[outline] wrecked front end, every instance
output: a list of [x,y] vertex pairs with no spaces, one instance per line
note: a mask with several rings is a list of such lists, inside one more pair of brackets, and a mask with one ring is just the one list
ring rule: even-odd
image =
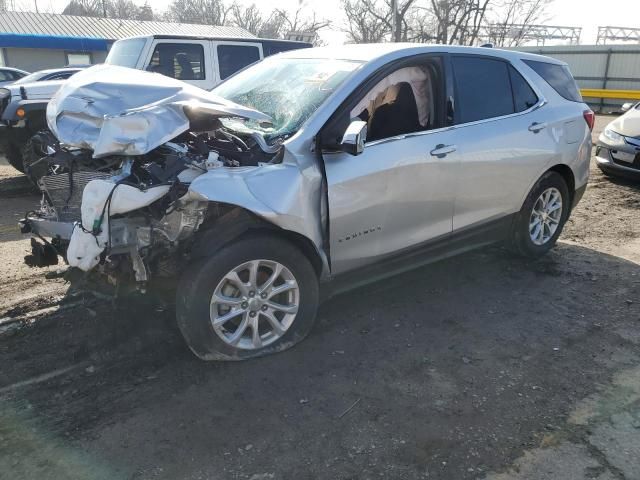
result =
[[22,232],[32,236],[32,253],[24,259],[32,266],[56,265],[62,260],[71,266],[67,274],[73,278],[100,278],[117,287],[145,289],[149,282],[166,280],[175,281],[197,252],[203,254],[222,217],[238,218],[237,211],[261,224],[303,235],[320,252],[322,243],[319,213],[321,176],[317,169],[300,167],[282,145],[282,139],[268,139],[269,117],[257,111],[237,105],[179,81],[155,74],[106,66],[92,68],[73,77],[55,96],[47,110],[48,126],[55,136],[44,149],[48,154],[32,164],[27,174],[43,193],[40,208],[28,213],[21,222]]

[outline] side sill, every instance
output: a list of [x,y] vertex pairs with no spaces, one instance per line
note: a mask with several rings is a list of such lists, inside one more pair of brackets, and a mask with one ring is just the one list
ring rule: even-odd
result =
[[502,241],[508,233],[516,213],[476,226],[469,227],[438,240],[426,242],[388,258],[371,265],[338,275],[321,284],[321,300],[327,300],[333,296],[356,288],[454,256],[485,246]]

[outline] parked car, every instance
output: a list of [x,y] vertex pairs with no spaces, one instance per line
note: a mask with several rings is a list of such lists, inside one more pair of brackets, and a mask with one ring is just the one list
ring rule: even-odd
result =
[[106,278],[124,292],[126,285],[148,286],[168,278],[177,282],[177,321],[189,347],[201,359],[240,360],[290,348],[309,333],[321,297],[498,241],[523,256],[538,257],[551,250],[587,185],[594,113],[586,106],[566,65],[554,59],[513,51],[466,47],[383,44],[297,50],[269,58],[228,79],[209,94],[178,81],[142,71],[125,78],[123,70],[100,66],[75,75],[55,96],[48,109],[49,127],[67,150],[54,145],[38,165],[38,182],[44,193],[42,207],[22,220],[23,232],[32,234],[33,254],[27,259],[31,265],[55,264],[61,255],[82,278]]
[[30,73],[19,69],[7,67],[0,67],[0,87],[14,82],[26,76]]
[[[302,42],[253,38],[247,39],[191,37],[187,36],[150,35],[119,40],[113,44],[105,62],[107,64],[157,72],[167,76],[185,81],[193,85],[209,90],[236,72],[261,59],[279,52],[310,47],[310,43]],[[29,165],[43,155],[43,143],[49,139],[49,135],[41,130],[46,129],[45,114],[47,103],[65,81],[59,78],[46,81],[24,82],[0,88],[0,153],[4,153],[11,164],[20,171],[25,171],[25,164]]]
[[636,180],[640,179],[640,103],[634,104],[628,103],[623,106],[625,113],[608,124],[598,138],[596,150],[596,165],[606,174],[625,177]]
[[74,66],[59,68],[41,70],[27,75],[14,82],[13,85],[21,85],[36,82],[52,80],[66,80],[74,74],[89,66],[89,65],[85,66]]

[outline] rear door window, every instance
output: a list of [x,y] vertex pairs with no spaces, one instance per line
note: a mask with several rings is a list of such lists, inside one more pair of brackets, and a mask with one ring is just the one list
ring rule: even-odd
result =
[[522,60],[539,75],[559,94],[567,100],[578,102],[583,102],[579,89],[567,66],[545,62],[528,60]]
[[147,70],[154,72],[160,73],[169,77],[181,80],[205,80],[204,48],[201,44],[179,43],[158,43],[155,48]]
[[452,56],[452,63],[454,72],[456,91],[456,110],[458,114],[458,123],[465,123],[507,115],[515,112],[511,88],[509,66],[505,61],[477,56]]
[[538,100],[537,96],[529,84],[515,68],[510,65],[509,70],[513,95],[513,99],[516,112],[522,112],[532,107],[537,104]]
[[260,60],[260,52],[259,47],[247,45],[228,45],[222,44],[217,46],[217,54],[219,67],[220,79],[223,80],[247,66]]

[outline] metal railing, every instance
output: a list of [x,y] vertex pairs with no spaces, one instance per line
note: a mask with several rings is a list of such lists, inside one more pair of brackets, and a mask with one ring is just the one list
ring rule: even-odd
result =
[[640,100],[640,90],[626,90],[604,89],[590,89],[580,89],[581,95],[586,98],[607,99],[630,100]]

